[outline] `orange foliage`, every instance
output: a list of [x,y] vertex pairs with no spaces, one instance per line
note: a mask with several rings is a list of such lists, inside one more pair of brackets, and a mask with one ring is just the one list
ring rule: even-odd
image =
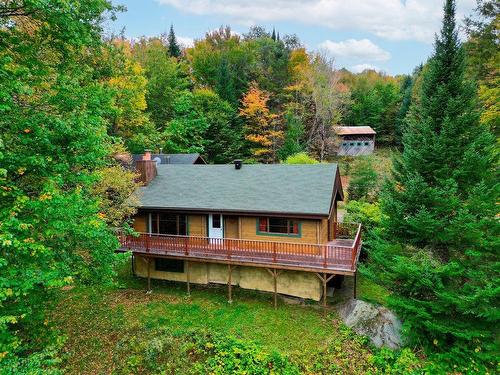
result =
[[276,156],[277,144],[283,139],[283,131],[279,130],[278,116],[271,113],[267,105],[269,98],[269,94],[259,89],[256,83],[252,83],[248,91],[241,101],[242,106],[239,111],[240,116],[245,119],[246,139],[255,145],[252,152],[256,159],[262,162],[273,162]]

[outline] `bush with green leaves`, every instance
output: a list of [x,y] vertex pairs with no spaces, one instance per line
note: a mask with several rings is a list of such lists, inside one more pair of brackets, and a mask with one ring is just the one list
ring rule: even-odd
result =
[[318,164],[319,162],[315,159],[311,157],[306,153],[305,152],[302,152],[295,154],[288,157],[287,158],[284,162],[286,164]]
[[379,203],[370,203],[363,201],[358,201],[350,200],[345,206],[346,213],[344,217],[344,221],[347,222],[362,223],[364,231],[369,231],[378,227],[379,227],[382,219],[382,212]]

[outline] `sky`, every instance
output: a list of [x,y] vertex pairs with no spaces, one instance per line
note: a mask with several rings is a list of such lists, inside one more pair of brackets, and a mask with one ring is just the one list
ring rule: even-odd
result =
[[[167,32],[172,23],[179,41],[186,46],[191,46],[194,40],[202,38],[206,32],[216,29],[223,25],[230,25],[234,32],[243,34],[253,25],[263,26],[270,31],[274,28],[281,34],[296,34],[308,50],[326,53],[335,59],[336,68],[344,67],[354,72],[359,72],[369,67],[393,75],[411,73],[415,66],[426,61],[432,52],[435,33],[439,31],[442,17],[442,0],[113,0],[114,5],[124,5],[128,11],[118,14],[117,20],[107,25],[107,33],[120,33],[123,28],[127,37],[155,36]],[[476,0],[457,0],[457,18],[459,22],[475,8]]]

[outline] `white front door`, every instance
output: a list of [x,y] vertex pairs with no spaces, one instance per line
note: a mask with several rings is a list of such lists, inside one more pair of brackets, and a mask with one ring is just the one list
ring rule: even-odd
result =
[[208,223],[209,230],[208,233],[210,238],[214,238],[221,239],[223,238],[223,216],[220,214],[209,214],[209,218]]

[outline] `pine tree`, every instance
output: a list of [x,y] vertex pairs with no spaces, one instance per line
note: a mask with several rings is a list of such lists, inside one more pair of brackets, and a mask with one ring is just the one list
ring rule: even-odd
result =
[[401,104],[396,118],[395,129],[395,141],[396,145],[401,146],[402,142],[402,134],[404,133],[405,121],[407,115],[411,104],[412,91],[413,87],[413,80],[411,76],[407,75],[404,79],[402,83],[400,92],[402,96]]
[[359,157],[356,161],[353,172],[350,175],[350,179],[348,187],[348,195],[349,201],[360,200],[371,202],[375,200],[377,193],[377,183],[378,175],[374,168],[372,159],[368,157]]
[[169,33],[167,38],[168,44],[168,51],[170,56],[175,57],[177,58],[181,56],[181,50],[180,46],[177,41],[173,27],[173,25],[171,25]]
[[384,218],[382,222],[384,239],[371,247],[369,271],[394,291],[389,303],[404,320],[411,337],[440,357],[439,363],[458,363],[468,367],[468,371],[481,371],[480,366],[494,366],[495,329],[500,323],[498,313],[494,307],[499,305],[500,265],[498,254],[500,235],[496,203],[499,193],[498,176],[495,172],[494,138],[485,127],[480,124],[476,104],[477,99],[474,85],[465,79],[465,57],[463,48],[458,38],[455,23],[455,1],[447,0],[444,7],[445,15],[440,36],[436,38],[435,51],[423,72],[422,85],[410,110],[405,134],[403,138],[404,150],[401,158],[394,166],[394,179],[386,185],[381,202]]
[[274,41],[276,41],[276,34],[274,26],[273,29],[271,36],[271,39]]

